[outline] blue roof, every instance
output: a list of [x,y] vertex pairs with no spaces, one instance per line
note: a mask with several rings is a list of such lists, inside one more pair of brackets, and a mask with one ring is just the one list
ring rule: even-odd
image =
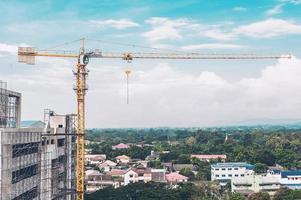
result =
[[282,171],[281,174],[282,179],[283,178],[287,178],[289,176],[301,176],[301,170],[292,170],[290,171]]
[[217,163],[210,166],[214,168],[219,168],[223,167],[227,168],[228,167],[246,167],[248,169],[253,169],[254,167],[254,165],[246,163],[247,162],[228,162],[224,163]]

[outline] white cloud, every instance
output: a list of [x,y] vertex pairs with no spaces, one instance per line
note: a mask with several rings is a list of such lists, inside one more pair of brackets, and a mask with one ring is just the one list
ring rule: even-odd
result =
[[268,38],[280,36],[284,35],[297,34],[301,34],[301,25],[298,24],[292,21],[290,21],[279,19],[278,19],[271,18],[266,20],[253,23],[247,25],[243,25],[236,28],[233,31],[234,34],[242,35],[250,37],[261,38]]
[[200,34],[202,35],[209,38],[221,41],[227,41],[232,40],[236,38],[236,35],[230,32],[224,32],[217,28],[213,28],[215,29],[210,29],[206,30]]
[[17,46],[13,45],[6,44],[2,43],[0,43],[0,53],[4,53],[15,54],[17,53]]
[[102,27],[110,27],[121,30],[124,29],[135,27],[139,26],[139,24],[129,19],[120,19],[118,20],[110,19],[108,20],[92,20],[89,22],[93,25],[99,26]]
[[151,25],[152,26],[152,30],[146,32],[141,35],[151,41],[157,41],[167,39],[182,39],[182,35],[181,34],[182,28],[184,28],[190,25],[192,25],[190,21],[186,19],[179,19],[173,20],[168,18],[158,17],[153,17],[145,21],[146,23]]
[[293,4],[296,5],[300,5],[301,4],[301,0],[279,0],[280,2]]
[[233,44],[216,43],[210,43],[206,44],[202,44],[188,45],[182,47],[183,50],[190,50],[207,49],[231,49],[244,48],[245,46]]
[[[265,68],[257,78],[244,78],[235,82],[229,82],[219,75],[208,70],[193,74],[188,72],[176,70],[169,64],[164,63],[143,70],[135,69],[130,76],[130,104],[126,106],[126,85],[123,65],[114,67],[107,65],[100,66],[92,61],[89,65],[90,72],[88,81],[89,85],[89,90],[87,94],[87,117],[88,127],[106,127],[187,126],[217,125],[256,118],[299,118],[301,106],[301,96],[298,92],[301,88],[301,83],[298,79],[301,75],[301,60],[295,58],[291,60],[281,60],[276,64]],[[22,92],[23,96],[22,115],[24,119],[42,119],[42,112],[44,108],[54,109],[59,113],[68,113],[75,112],[76,101],[74,92],[72,90],[73,77],[71,71],[74,66],[74,62],[60,59],[56,60],[46,58],[37,60],[38,65],[34,67],[28,67],[28,74],[18,71],[14,74],[1,76],[2,80],[8,81],[9,88]]]
[[[240,25],[235,27],[233,22],[226,22],[218,24],[212,25],[200,24],[190,20],[181,18],[172,20],[168,18],[153,17],[145,21],[152,26],[151,30],[143,33],[142,36],[149,40],[152,44],[160,42],[163,40],[177,40],[189,38],[205,37],[213,40],[220,41],[230,41],[238,39],[242,36],[258,38],[271,38],[286,35],[301,34],[301,25],[291,20],[287,20],[274,18],[269,18],[261,21],[253,22],[254,23]],[[276,10],[269,12],[269,15],[276,14]]]
[[248,10],[247,9],[247,8],[239,6],[235,7],[234,6],[233,10],[239,12]]
[[268,16],[272,16],[282,13],[283,10],[282,9],[284,5],[285,4],[279,4],[274,7],[266,11],[266,15]]
[[134,71],[130,79],[130,104],[125,106],[125,85],[121,83],[107,88],[110,92],[102,95],[95,93],[91,94],[90,101],[91,105],[106,105],[102,107],[95,107],[89,111],[92,116],[97,116],[97,120],[93,118],[94,124],[98,122],[105,126],[119,126],[123,127],[136,126],[142,127],[149,126],[192,126],[215,125],[225,124],[248,119],[261,118],[300,118],[299,110],[301,109],[301,96],[298,92],[301,88],[301,84],[299,78],[301,75],[301,60],[295,58],[291,60],[280,60],[277,64],[268,67],[263,70],[259,78],[243,78],[236,82],[231,82],[227,81],[217,74],[209,71],[205,71],[198,74],[191,74],[176,70],[167,64],[162,64],[152,69],[140,71]]

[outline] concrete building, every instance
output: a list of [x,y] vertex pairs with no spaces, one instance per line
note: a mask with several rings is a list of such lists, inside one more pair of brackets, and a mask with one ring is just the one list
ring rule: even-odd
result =
[[75,187],[74,151],[75,143],[75,131],[74,127],[75,115],[57,115],[53,112],[49,111],[47,116],[44,120],[45,126],[41,128],[37,127],[20,128],[21,104],[21,94],[10,91],[6,91],[2,86],[0,93],[0,99],[1,103],[0,108],[0,184],[0,200],[37,200],[41,199],[45,200],[56,199],[72,200],[72,191]]
[[229,162],[227,163],[218,163],[211,165],[211,181],[216,180],[220,181],[221,184],[226,184],[227,182],[231,182],[231,179],[234,177],[244,177],[253,175],[254,173],[253,169],[254,167],[253,165],[243,162]]
[[273,175],[268,174],[266,175],[254,175],[253,173],[253,175],[241,177],[232,177],[231,186],[232,192],[239,193],[244,195],[247,196],[252,193],[256,192],[268,192],[270,196],[273,196],[277,190],[281,188],[280,180],[281,182],[281,177],[279,174]]
[[75,115],[60,115],[56,114],[52,111],[46,110],[44,118],[46,126],[42,134],[41,141],[42,156],[41,161],[41,172],[42,176],[41,183],[41,199],[73,199],[73,191],[75,187]]
[[281,185],[290,189],[301,189],[301,170],[297,170],[295,171],[282,171],[281,174]]
[[40,171],[41,161],[41,156],[42,152],[40,143],[43,130],[35,129],[4,128],[0,128],[0,155],[1,159],[0,170],[0,186],[1,190],[0,195],[0,199],[3,200],[40,199],[40,187],[41,175]]
[[13,128],[20,127],[21,111],[21,94],[13,91],[7,90],[7,83],[0,80],[0,128]]

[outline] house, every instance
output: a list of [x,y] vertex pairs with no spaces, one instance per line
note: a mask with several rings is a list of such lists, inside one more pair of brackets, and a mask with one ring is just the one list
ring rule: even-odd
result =
[[281,186],[280,182],[281,178],[280,174],[270,175],[272,174],[262,175],[257,175],[253,174],[249,176],[240,177],[242,176],[234,177],[232,177],[231,184],[231,186],[232,192],[237,193],[243,194],[243,195],[247,196],[252,193],[256,192],[268,192],[270,196],[273,196],[276,192],[278,190],[282,187]]
[[301,170],[296,170],[294,171],[282,171],[281,174],[281,182],[280,180],[281,185],[290,189],[301,189]]
[[86,170],[85,173],[85,178],[88,178],[90,176],[94,176],[102,174],[97,170]]
[[112,146],[113,151],[114,150],[123,149],[128,149],[129,147],[129,145],[123,143],[119,143],[119,144]]
[[171,184],[175,184],[180,183],[187,182],[189,178],[180,174],[176,172],[172,172],[174,173],[166,174],[166,181]]
[[145,167],[147,167],[148,163],[148,161],[144,160],[140,160],[136,162],[138,164],[136,165],[141,165]]
[[219,159],[223,162],[225,162],[227,158],[227,156],[225,155],[201,155],[203,154],[199,155],[194,154],[190,156],[192,157],[190,158],[196,158],[202,161],[206,161],[208,162],[215,159]]
[[116,166],[118,164],[110,160],[106,160],[104,163],[111,167],[111,168]]
[[241,177],[250,176],[254,174],[253,168],[254,170],[254,165],[249,164],[244,162],[229,162],[227,163],[218,163],[211,165],[211,181],[217,180],[222,184],[220,185],[225,185],[227,182],[231,182],[231,179],[234,177]]
[[152,176],[151,169],[149,168],[147,168],[140,166],[136,168],[131,168],[125,173],[124,178],[124,185],[129,185],[127,184],[138,182],[142,182],[146,183],[151,181]]
[[122,177],[123,178],[125,174],[127,171],[127,170],[116,169],[112,169],[111,171],[107,173],[107,175],[111,175],[113,177]]
[[85,178],[85,183],[86,191],[87,193],[91,193],[109,186],[115,187],[116,184],[115,183],[112,177],[113,176],[108,175],[100,174],[99,175],[89,176]]
[[120,155],[122,156],[118,156],[117,155],[116,160],[118,163],[122,163],[126,164],[130,162],[131,160],[131,158],[125,155]]
[[90,155],[85,155],[85,163],[88,164],[93,165],[97,165],[104,162],[106,159],[106,155],[104,154],[88,154]]
[[109,172],[111,170],[111,166],[110,166],[106,163],[100,163],[98,166],[99,170],[103,172]]
[[151,180],[155,182],[166,182],[166,170],[164,169],[151,169]]

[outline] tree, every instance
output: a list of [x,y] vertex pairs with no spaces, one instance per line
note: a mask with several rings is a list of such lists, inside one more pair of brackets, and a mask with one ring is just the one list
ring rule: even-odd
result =
[[285,188],[278,190],[275,195],[274,198],[274,200],[294,200],[301,199],[301,190],[292,190]]
[[177,158],[176,163],[181,164],[190,164],[190,156],[186,154],[181,154],[178,156],[178,160]]
[[248,200],[270,200],[270,197],[268,193],[264,192],[257,192],[259,193],[254,193],[250,195],[249,194]]
[[256,163],[254,169],[255,173],[261,174],[259,173],[265,173],[266,172],[268,168],[266,164],[260,163]]
[[181,169],[179,173],[183,175],[184,176],[189,177],[189,179],[193,179],[194,178],[194,174],[190,168],[184,168],[182,169]]
[[195,137],[192,136],[190,137],[186,140],[186,144],[188,145],[192,145],[197,143],[197,141]]
[[260,150],[255,149],[253,152],[253,162],[256,163],[263,163],[269,166],[273,166],[275,164],[276,158],[274,154],[271,150],[267,149],[258,149]]
[[158,160],[154,160],[156,161],[151,161],[148,163],[148,167],[154,168],[157,169],[162,169],[163,167],[160,161]]
[[231,198],[231,200],[246,200],[246,198],[242,195],[238,193],[234,193]]

